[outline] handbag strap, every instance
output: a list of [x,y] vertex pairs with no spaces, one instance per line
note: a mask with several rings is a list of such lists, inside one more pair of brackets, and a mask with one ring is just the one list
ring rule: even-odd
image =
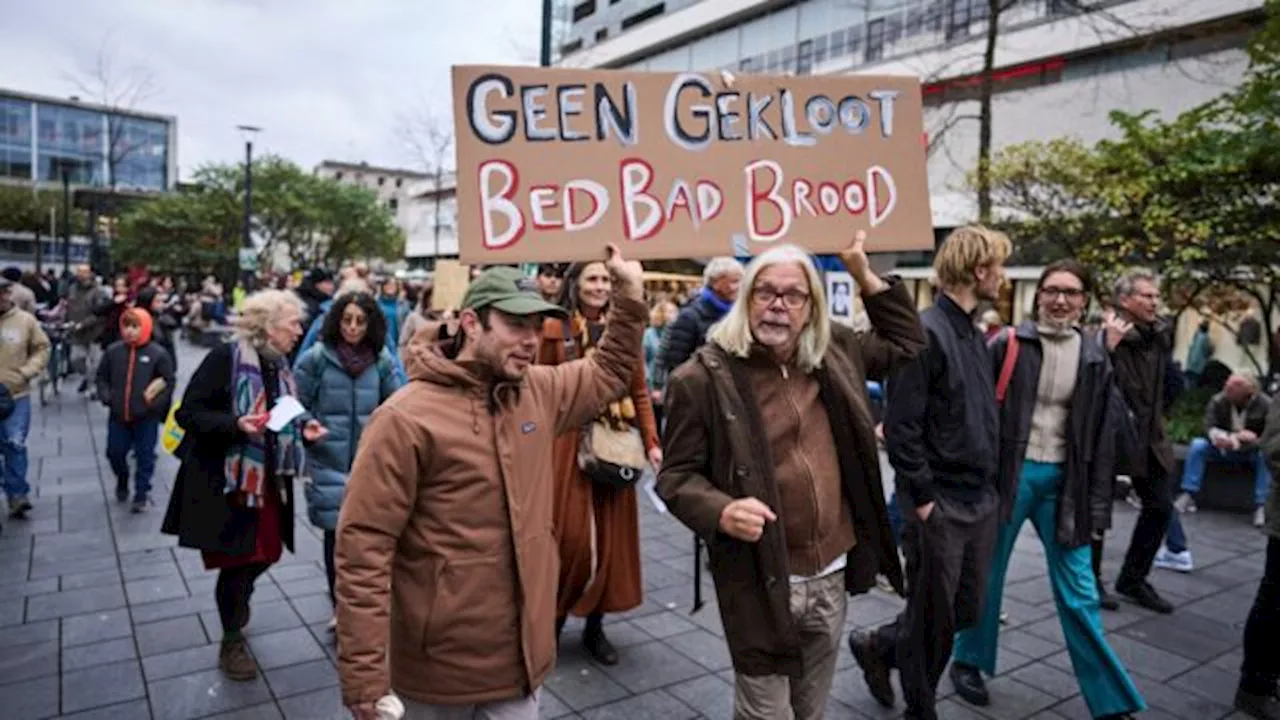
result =
[[1007,345],[1003,363],[996,388],[996,396],[997,404],[1003,406],[1016,363],[1019,350],[1019,344],[1014,327],[1010,326],[1007,333]]

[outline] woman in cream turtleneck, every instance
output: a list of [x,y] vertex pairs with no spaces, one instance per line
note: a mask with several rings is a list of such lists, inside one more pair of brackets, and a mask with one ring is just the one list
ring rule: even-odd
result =
[[1095,335],[1083,333],[1078,326],[1089,297],[1088,273],[1076,261],[1064,260],[1048,265],[1038,282],[1034,318],[998,334],[990,344],[1001,417],[1001,442],[998,477],[1002,523],[980,624],[957,634],[951,676],[959,695],[975,705],[990,703],[981,672],[994,675],[1002,591],[1015,542],[1022,525],[1030,519],[1042,541],[1054,598],[1069,652],[1087,706],[1094,718],[1126,718],[1147,708],[1141,696],[1104,637],[1092,560],[1091,540],[1109,528],[1114,470],[1114,427],[1106,412],[1114,375],[1106,352]]

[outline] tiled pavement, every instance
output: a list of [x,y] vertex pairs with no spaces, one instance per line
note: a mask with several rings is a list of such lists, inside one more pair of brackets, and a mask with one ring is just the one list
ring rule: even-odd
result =
[[[228,683],[216,671],[218,629],[212,594],[214,575],[203,570],[197,553],[180,549],[157,531],[176,463],[165,455],[158,472],[157,508],[135,517],[110,497],[112,481],[102,456],[105,410],[66,396],[35,413],[30,441],[35,510],[27,521],[6,521],[0,540],[0,717],[22,720],[53,717],[179,720],[187,718],[344,718],[340,709],[318,535],[301,531],[298,554],[287,557],[259,582],[248,638],[265,676],[253,683]],[[631,720],[731,717],[731,669],[709,585],[709,606],[691,617],[691,541],[688,531],[642,502],[645,604],[610,621],[609,634],[621,651],[622,663],[608,669],[592,664],[579,646],[580,623],[566,628],[559,666],[544,688],[543,716]],[[1103,616],[1112,646],[1128,666],[1153,709],[1146,717],[1203,720],[1228,716],[1240,658],[1240,632],[1262,570],[1264,542],[1243,517],[1202,512],[1185,518],[1198,566],[1190,576],[1157,571],[1154,584],[1179,606],[1174,616],[1159,617],[1130,605]],[[1086,718],[1054,612],[1038,542],[1027,528],[1011,566],[1005,607],[1011,618],[1001,635],[1000,676],[989,684],[993,703],[979,712],[948,696],[940,705],[947,718]],[[894,718],[871,699],[846,649],[842,647],[828,718]],[[849,627],[880,624],[901,607],[895,599],[875,591],[850,603]],[[1106,570],[1113,577],[1135,513],[1119,504]],[[182,359],[188,373],[199,357],[187,348]],[[303,514],[298,528],[310,530]]]

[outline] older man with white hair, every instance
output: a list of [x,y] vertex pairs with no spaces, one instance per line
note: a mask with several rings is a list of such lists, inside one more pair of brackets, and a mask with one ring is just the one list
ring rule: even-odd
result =
[[881,573],[902,593],[902,572],[889,530],[872,417],[865,390],[866,378],[881,378],[912,360],[923,349],[926,339],[906,288],[871,272],[860,235],[841,259],[857,282],[873,329],[864,335],[830,321],[823,283],[809,255],[795,246],[781,246],[761,254],[746,268],[744,287],[724,319],[712,328],[706,345],[670,376],[667,388],[668,417],[658,491],[672,513],[707,542],[725,632],[735,672],[735,718],[742,720],[814,719],[823,717],[845,622],[847,594],[867,592]]
[[675,320],[669,325],[664,336],[656,365],[659,372],[664,375],[673,371],[690,358],[705,341],[707,331],[728,312],[736,298],[743,273],[742,265],[733,257],[715,257],[705,266],[703,274],[704,287],[696,298],[682,309]]

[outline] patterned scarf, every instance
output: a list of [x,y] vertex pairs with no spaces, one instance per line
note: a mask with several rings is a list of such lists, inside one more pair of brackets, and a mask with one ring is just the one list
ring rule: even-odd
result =
[[[243,494],[246,507],[261,507],[266,484],[266,445],[263,437],[233,446],[224,460],[225,494]],[[258,415],[269,412],[264,384],[260,355],[252,346],[242,341],[232,346],[232,391],[234,416]],[[291,478],[299,473],[303,462],[303,451],[299,421],[294,421],[276,435],[274,471],[278,477]],[[297,396],[296,383],[287,365],[282,359],[268,360],[276,365],[277,398],[288,395]]]
[[[603,335],[605,324],[588,322],[582,314],[575,311],[571,320],[573,333],[582,349],[582,357],[588,357],[594,353]],[[631,426],[636,417],[636,409],[633,401],[629,394],[618,400],[610,403],[600,419],[607,419],[609,423],[614,429],[625,430]]]

